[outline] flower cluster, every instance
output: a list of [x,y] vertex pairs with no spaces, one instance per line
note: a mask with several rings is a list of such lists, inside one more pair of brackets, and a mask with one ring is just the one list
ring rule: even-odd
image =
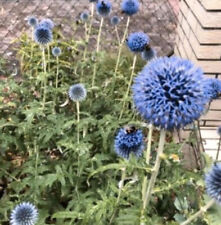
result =
[[134,32],[136,33],[131,33],[128,38],[127,41],[127,45],[132,52],[140,52],[144,51],[146,47],[149,43],[149,38],[145,33],[141,32]]
[[15,208],[12,212],[10,218],[10,224],[13,225],[34,225],[36,222],[38,218],[38,212],[35,206],[32,204],[28,202],[23,202],[15,207]]
[[69,89],[68,93],[69,97],[71,100],[76,102],[78,101],[82,101],[86,98],[87,92],[83,84],[74,84],[76,85],[72,85]]
[[83,12],[80,14],[80,18],[83,22],[87,22],[89,20],[89,16],[88,12]]
[[54,24],[52,20],[47,18],[47,19],[40,20],[42,21],[39,23],[39,26],[43,26],[44,27],[52,30],[54,28]]
[[217,99],[221,93],[221,81],[218,79],[211,78],[207,78],[206,80],[205,78],[205,86],[204,91],[206,96],[207,95],[210,99],[211,100]]
[[52,54],[56,57],[60,56],[61,54],[61,49],[58,47],[54,47],[52,50]]
[[135,127],[131,126],[126,126],[128,127],[122,128],[120,129],[116,137],[115,138],[115,143],[114,145],[116,153],[120,156],[126,159],[128,159],[131,153],[133,153],[135,156],[140,157],[142,154],[144,148],[143,135],[141,130],[136,130]]
[[121,3],[121,8],[123,12],[129,16],[130,16],[137,13],[139,9],[139,4],[138,0],[123,0],[122,5]]
[[221,204],[221,163],[214,164],[211,170],[207,175],[206,173],[205,180],[207,194]]
[[178,129],[198,119],[203,112],[206,104],[208,101],[204,94],[203,73],[201,69],[195,66],[188,60],[181,59],[177,57],[162,57],[151,60],[143,69],[134,80],[134,84],[132,88],[133,92],[133,100],[136,108],[144,119],[158,127],[169,130]]
[[97,12],[99,15],[105,17],[103,16],[108,16],[111,11],[112,6],[110,2],[107,0],[101,0],[97,2],[96,6]]
[[28,19],[28,24],[33,27],[36,27],[38,23],[38,21],[36,17],[32,16],[31,15]]
[[115,26],[119,24],[120,20],[121,19],[117,16],[113,16],[111,19],[111,24]]

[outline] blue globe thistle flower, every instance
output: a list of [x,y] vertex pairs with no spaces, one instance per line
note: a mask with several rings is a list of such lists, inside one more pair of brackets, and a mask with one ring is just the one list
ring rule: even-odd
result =
[[87,94],[87,92],[83,84],[74,84],[76,85],[72,85],[69,89],[68,93],[69,97],[71,100],[76,102],[78,101],[82,101],[86,98]]
[[205,178],[205,182],[207,194],[219,203],[221,204],[221,163],[215,163],[209,173],[206,174]]
[[89,16],[88,12],[83,12],[80,14],[80,18],[83,22],[87,22],[89,20]]
[[37,43],[42,45],[46,45],[50,43],[52,41],[53,37],[51,30],[49,28],[42,26],[37,26],[34,32],[34,38]]
[[52,54],[56,57],[60,56],[61,54],[61,49],[58,47],[54,47],[52,50]]
[[156,51],[152,48],[148,46],[141,54],[141,56],[144,60],[149,61],[156,57],[157,57]]
[[52,20],[50,19],[45,19],[41,20],[41,22],[39,24],[39,26],[42,26],[52,30],[54,27],[55,26]]
[[120,20],[121,19],[117,16],[113,16],[111,19],[111,24],[115,26],[119,24]]
[[32,204],[28,202],[23,202],[15,207],[15,208],[12,212],[10,218],[10,224],[13,225],[34,225],[36,222],[38,218],[38,212],[36,207]]
[[217,99],[221,93],[221,81],[218,79],[212,78],[208,78],[204,80],[205,82],[205,86],[204,91],[206,96],[207,95],[210,99],[211,100]]
[[149,43],[149,39],[148,35],[144,34],[146,33],[140,32],[134,32],[136,33],[131,33],[128,38],[126,42],[127,42],[127,45],[132,52],[140,52],[144,51],[144,50],[147,46]]
[[220,137],[221,135],[221,127],[220,125],[217,129],[217,132]]
[[96,5],[97,12],[99,15],[105,17],[103,16],[108,16],[110,12],[112,7],[111,3],[107,0],[99,0]]
[[121,8],[123,12],[129,16],[130,16],[137,13],[139,9],[139,4],[138,0],[123,0],[122,5],[121,3]]
[[128,126],[124,128],[121,128],[115,138],[115,144],[114,142],[115,151],[119,156],[124,158],[128,160],[131,153],[135,154],[136,157],[140,157],[142,154],[144,147],[143,134],[141,130],[135,130],[137,129],[133,126]]
[[192,62],[188,60],[181,59],[177,57],[162,57],[160,58],[156,58],[150,61],[143,69],[134,80],[134,83],[132,87],[133,95],[133,100],[136,108],[143,118],[157,127],[169,130],[178,129],[187,125],[198,119],[204,111],[208,99],[204,94],[203,89],[204,85],[202,81],[204,79],[202,70],[199,68],[194,66]]
[[28,24],[33,27],[37,26],[38,22],[37,18],[33,16],[30,16],[28,19]]

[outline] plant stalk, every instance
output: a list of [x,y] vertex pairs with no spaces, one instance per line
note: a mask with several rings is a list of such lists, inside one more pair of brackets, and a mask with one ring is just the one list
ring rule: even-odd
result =
[[180,224],[181,225],[185,225],[189,224],[194,220],[196,219],[203,214],[211,207],[212,207],[215,202],[215,200],[211,199],[213,200],[211,200],[203,207],[201,207],[201,209],[190,217],[188,217],[190,218]]
[[121,179],[119,187],[118,195],[116,203],[115,209],[110,220],[109,224],[111,224],[115,216],[117,211],[117,207],[120,201],[122,190],[124,186],[124,182],[126,177],[126,168],[122,168],[122,172]]
[[219,158],[219,154],[221,145],[221,135],[219,139],[219,140],[217,153],[216,156],[216,160],[217,162]]
[[125,42],[128,31],[129,26],[130,22],[130,16],[128,16],[127,21],[127,23],[125,28],[123,37],[119,46],[118,57],[117,55],[117,60],[114,73],[113,77],[113,81],[112,94],[113,92],[115,87],[117,72],[119,67],[121,55],[124,42]]
[[132,64],[131,74],[129,82],[126,93],[124,97],[123,103],[121,111],[119,118],[120,119],[121,119],[124,111],[124,109],[126,102],[127,99],[129,94],[131,85],[133,80],[134,72],[137,59],[137,55],[135,53],[133,60],[133,66]]
[[92,87],[94,86],[95,80],[97,69],[97,55],[100,49],[100,43],[101,35],[103,24],[104,18],[102,17],[100,22],[99,33],[98,31],[97,41],[96,56],[96,61],[94,65],[93,73],[92,82]]
[[145,210],[149,203],[151,198],[153,189],[156,181],[156,179],[158,175],[161,162],[161,156],[163,153],[165,143],[166,135],[166,130],[164,129],[162,129],[160,133],[160,137],[158,149],[157,153],[157,157],[155,163],[150,180],[148,186],[146,193],[145,198],[143,205],[143,211]]
[[44,83],[43,98],[43,108],[44,110],[46,100],[47,82],[46,67],[45,51],[45,48],[43,45],[42,54],[43,67],[44,73]]
[[80,106],[79,101],[76,102],[77,114],[77,142],[79,145],[80,140],[79,142],[80,138],[79,126],[80,118]]

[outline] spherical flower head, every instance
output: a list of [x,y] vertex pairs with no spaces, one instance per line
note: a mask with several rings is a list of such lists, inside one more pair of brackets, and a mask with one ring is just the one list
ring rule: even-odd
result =
[[33,27],[36,27],[38,23],[38,21],[36,17],[32,16],[28,18],[28,24]]
[[23,202],[15,207],[15,208],[12,212],[10,218],[10,224],[13,225],[34,225],[36,222],[38,218],[38,212],[36,207],[32,204],[28,202]]
[[221,204],[221,163],[215,163],[209,173],[206,174],[205,178],[205,182],[207,194],[215,200],[220,204]]
[[122,5],[121,3],[121,8],[123,12],[129,16],[130,16],[137,13],[139,9],[139,4],[138,0],[123,0]]
[[54,27],[55,26],[52,20],[50,19],[43,19],[39,24],[39,26],[42,26],[52,30]]
[[96,5],[97,12],[99,15],[104,17],[109,15],[111,11],[112,6],[110,2],[107,0],[99,0]]
[[88,12],[83,12],[80,14],[80,18],[83,22],[87,22],[89,20],[89,16]]
[[87,92],[83,84],[74,84],[76,85],[72,85],[69,89],[68,94],[70,99],[75,102],[79,101],[83,101],[86,98]]
[[115,26],[117,26],[119,24],[120,20],[121,19],[117,16],[113,16],[111,19],[111,24]]
[[132,87],[133,95],[133,100],[136,108],[144,119],[157,127],[168,130],[179,129],[191,123],[199,118],[204,111],[205,106],[208,101],[203,92],[203,73],[201,69],[193,65],[191,61],[178,58],[179,57],[160,57],[152,60],[147,64],[134,80],[134,83]]
[[52,54],[56,57],[60,56],[61,54],[61,49],[58,47],[54,47],[52,50]]
[[217,132],[220,137],[221,135],[221,127],[220,125],[217,129]]
[[52,40],[53,36],[51,30],[43,26],[37,26],[34,32],[34,38],[37,43],[42,45],[46,45],[50,43]]
[[127,41],[127,45],[132,52],[136,52],[135,53],[144,51],[146,47],[149,43],[149,38],[145,33],[141,32],[134,32],[136,33],[131,33],[128,38]]
[[140,157],[142,154],[144,147],[143,134],[141,130],[137,130],[136,128],[132,126],[127,126],[129,127],[121,128],[115,138],[115,144],[114,142],[115,151],[119,156],[125,158],[125,159],[129,159],[130,154],[133,153],[136,157]]
[[148,46],[146,49],[145,47],[145,49],[141,54],[141,56],[144,60],[149,61],[155,58],[156,57],[157,57],[156,51],[152,48]]
[[217,99],[221,93],[221,81],[219,79],[211,78],[207,78],[205,79],[204,80],[205,85],[204,89],[205,95],[207,95],[210,99],[211,100]]

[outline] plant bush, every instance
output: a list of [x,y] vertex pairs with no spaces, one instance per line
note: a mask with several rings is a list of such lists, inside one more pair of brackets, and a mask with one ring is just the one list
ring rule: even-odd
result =
[[[124,225],[135,225],[140,224],[143,197],[145,191],[143,181],[150,176],[156,154],[157,143],[159,138],[159,131],[155,128],[152,139],[152,151],[150,165],[146,164],[145,157],[136,158],[132,154],[129,160],[120,159],[114,151],[114,140],[117,130],[127,124],[133,124],[143,130],[146,143],[148,131],[147,124],[141,120],[134,108],[130,95],[125,95],[130,78],[133,55],[124,47],[119,63],[119,69],[115,71],[117,57],[116,52],[104,50],[95,53],[92,46],[87,50],[88,43],[85,38],[79,39],[65,39],[59,30],[53,30],[54,39],[46,50],[46,74],[43,67],[41,48],[29,38],[27,34],[23,34],[19,40],[18,57],[21,63],[21,77],[15,78],[9,75],[0,84],[1,99],[0,104],[0,152],[1,156],[0,181],[0,220],[1,224],[8,224],[10,212],[18,203],[25,201],[35,204],[39,212],[39,218],[37,224],[69,224],[84,225],[91,224],[104,225],[109,224]],[[175,225],[185,220],[191,214],[199,209],[204,203],[202,176],[202,171],[188,171],[183,167],[181,145],[173,143],[172,136],[167,135],[167,142],[157,181],[153,191],[154,195],[149,206],[144,213],[144,224],[160,224]],[[79,119],[75,102],[68,101],[68,91],[70,86],[78,83],[84,84],[87,91],[87,98],[80,103]],[[208,215],[191,224],[200,225],[213,224]],[[146,63],[139,56],[133,73],[139,72]],[[61,55],[57,58],[51,54],[51,50],[56,46],[61,49]],[[45,104],[42,103],[45,78],[47,82]],[[91,87],[95,65],[96,69],[95,85]],[[125,168],[126,172],[122,185],[122,175]],[[117,77],[112,78],[115,72]]]

